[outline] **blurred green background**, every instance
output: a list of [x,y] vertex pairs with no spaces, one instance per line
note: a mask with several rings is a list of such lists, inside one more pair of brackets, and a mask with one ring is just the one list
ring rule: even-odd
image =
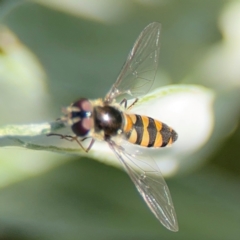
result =
[[[155,0],[115,1],[104,0],[98,1],[58,1],[55,5],[49,6],[52,1],[27,1],[0,0],[0,10],[1,24],[7,26],[28,49],[37,57],[41,71],[33,74],[41,79],[42,87],[32,88],[27,93],[35,100],[13,99],[18,93],[17,88],[9,95],[1,93],[1,124],[50,121],[60,115],[60,108],[67,105],[81,96],[92,98],[104,96],[116,77],[134,41],[143,28],[151,22],[156,21],[162,24],[161,40],[160,69],[167,77],[169,83],[184,83],[199,84],[210,88],[216,92],[215,117],[215,130],[203,151],[208,151],[208,157],[200,150],[197,154],[201,154],[205,157],[199,162],[191,162],[192,171],[187,171],[167,180],[177,213],[180,231],[173,233],[163,228],[143,202],[129,178],[123,171],[99,163],[90,159],[23,149],[0,149],[0,239],[162,239],[224,239],[229,240],[240,239],[240,150],[240,129],[239,125],[240,109],[240,29],[240,1],[194,1],[185,0],[159,1]],[[23,59],[24,71],[17,70],[14,76],[15,67],[8,63],[7,73],[18,79],[18,73],[31,77],[32,66],[26,64]],[[0,92],[3,85],[3,64],[0,68]],[[10,50],[12,59],[17,59],[15,52]],[[0,50],[0,54],[5,55],[4,49]],[[10,106],[17,107],[14,112]],[[72,4],[72,8],[67,7]]]

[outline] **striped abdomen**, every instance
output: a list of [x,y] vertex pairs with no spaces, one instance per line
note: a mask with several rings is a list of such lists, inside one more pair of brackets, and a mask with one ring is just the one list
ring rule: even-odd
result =
[[124,133],[128,141],[134,144],[136,144],[147,147],[164,147],[171,144],[176,141],[178,136],[176,132],[171,128],[165,124],[150,117],[133,114],[124,114],[125,123],[124,126]]

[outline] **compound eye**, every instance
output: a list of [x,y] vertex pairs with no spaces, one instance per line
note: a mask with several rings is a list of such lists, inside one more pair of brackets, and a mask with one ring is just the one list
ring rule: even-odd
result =
[[71,114],[71,118],[73,119],[73,123],[75,118],[80,120],[76,122],[72,125],[72,130],[77,136],[81,136],[82,137],[87,135],[93,126],[93,121],[91,116],[92,110],[92,106],[88,99],[84,98],[79,99],[79,100],[72,104],[72,106],[76,107],[81,111],[75,111],[73,110]]
[[81,119],[81,120],[77,122],[72,125],[72,131],[78,136],[79,136],[83,137],[87,135],[91,129],[93,125],[93,121],[92,118],[85,118]]
[[74,103],[73,104],[72,106],[78,107],[82,112],[92,112],[92,106],[88,99],[84,98],[82,98],[80,99]]

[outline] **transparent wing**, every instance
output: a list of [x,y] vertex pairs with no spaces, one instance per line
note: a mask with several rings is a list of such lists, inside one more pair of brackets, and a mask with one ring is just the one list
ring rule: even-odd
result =
[[138,38],[129,54],[127,59],[117,79],[117,80],[108,93],[105,98],[105,102],[112,102],[112,100],[122,94],[129,94],[133,99],[139,96],[147,93],[151,87],[155,78],[156,73],[158,64],[160,45],[159,41],[161,24],[155,22],[150,24],[143,30]]
[[119,159],[141,195],[151,210],[160,222],[168,229],[172,231],[178,231],[178,224],[175,211],[167,184],[166,183],[154,160],[150,158],[147,160],[142,155],[136,156],[132,154],[127,153],[121,146],[116,145],[116,143],[111,140],[108,142],[110,147]]

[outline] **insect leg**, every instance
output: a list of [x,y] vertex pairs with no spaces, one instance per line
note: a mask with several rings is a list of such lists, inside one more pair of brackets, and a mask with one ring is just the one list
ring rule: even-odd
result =
[[139,99],[137,97],[132,104],[127,108],[130,109],[137,103]]
[[[93,137],[91,140],[91,141],[88,147],[85,149],[83,149],[87,152],[91,149],[95,141]],[[80,140],[81,142],[89,138],[90,138],[92,137],[86,137]]]
[[120,105],[123,105],[124,103],[124,107],[127,108],[127,99],[124,98],[120,103]]
[[88,147],[86,148],[85,149],[81,143],[83,141],[87,139],[88,138],[90,137],[86,137],[80,140],[79,141],[78,136],[65,135],[54,133],[50,133],[48,134],[46,135],[49,136],[58,136],[62,139],[64,139],[71,142],[76,141],[81,148],[86,152],[88,152],[91,148],[94,145],[92,144],[96,141],[92,138],[92,139]]
[[128,109],[132,108],[132,107],[137,103],[138,99],[137,97],[132,104],[128,107],[127,106],[127,99],[124,98],[120,103],[120,105],[123,105],[124,103],[124,107]]
[[49,136],[58,136],[62,139],[64,139],[68,141],[74,141],[75,139],[74,140],[75,136],[68,135],[64,135],[55,133],[50,133],[46,135]]

